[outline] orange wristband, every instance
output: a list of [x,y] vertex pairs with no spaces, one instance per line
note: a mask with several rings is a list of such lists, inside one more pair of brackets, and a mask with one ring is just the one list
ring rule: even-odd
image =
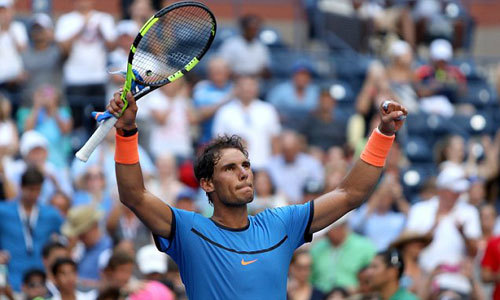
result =
[[115,162],[122,164],[135,164],[139,162],[138,145],[138,132],[133,135],[128,137],[124,137],[117,134],[115,136],[116,143],[115,152]]
[[389,152],[393,142],[395,138],[395,135],[391,136],[383,135],[378,129],[374,129],[363,151],[360,156],[363,161],[371,165],[378,167],[383,167],[385,163],[385,160]]

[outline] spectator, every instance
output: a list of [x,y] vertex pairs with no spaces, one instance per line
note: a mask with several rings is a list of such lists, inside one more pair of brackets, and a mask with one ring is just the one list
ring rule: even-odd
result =
[[322,184],[324,180],[323,175],[323,168],[320,162],[308,154],[301,152],[301,144],[299,135],[292,131],[284,131],[280,137],[280,147],[282,151],[281,155],[274,156],[269,163],[268,168],[272,180],[276,185],[278,192],[285,194],[291,203],[299,203],[302,199],[302,188],[308,180],[315,180]]
[[317,106],[320,91],[318,86],[312,82],[313,67],[308,62],[302,61],[297,61],[292,68],[292,76],[291,80],[280,84],[273,88],[269,93],[267,101],[273,105],[279,111],[281,120],[284,126],[296,130],[301,128],[296,127],[300,117],[315,109]]
[[197,195],[196,194],[193,190],[189,188],[184,188],[177,196],[177,200],[176,198],[175,206],[176,208],[184,210],[193,212],[200,213],[198,206],[197,208],[196,199]]
[[327,294],[326,298],[323,299],[328,300],[341,300],[350,299],[349,296],[349,292],[345,289],[341,287],[335,287]]
[[[71,167],[71,177],[76,184],[82,177],[85,174],[87,169],[91,166],[97,165],[101,166],[106,178],[107,187],[111,193],[116,187],[116,178],[114,170],[115,160],[114,162],[115,142],[115,130],[113,129],[108,134],[105,139],[95,150],[86,163],[74,157]],[[153,176],[155,169],[154,165],[150,157],[143,148],[139,145],[140,160],[142,171],[146,180]]]
[[483,256],[481,263],[481,277],[484,283],[494,283],[495,287],[492,299],[496,300],[500,299],[500,258],[500,246],[499,248],[500,240],[500,236],[495,236],[490,239],[487,243],[486,249]]
[[274,208],[287,205],[286,199],[284,195],[277,192],[276,188],[271,179],[269,174],[266,170],[262,170],[254,173],[255,199],[249,204],[249,210],[253,213],[251,214],[256,214],[268,208]]
[[75,207],[81,205],[93,205],[107,217],[111,211],[113,204],[113,200],[107,188],[106,190],[106,185],[104,173],[101,167],[97,165],[95,165],[88,168],[82,178],[80,189],[76,191],[73,197],[73,206]]
[[336,100],[333,98],[328,90],[323,90],[319,97],[319,101],[315,110],[308,115],[305,122],[304,127],[301,132],[305,135],[307,142],[311,148],[320,153],[323,158],[331,147],[343,147],[346,143],[346,120],[342,120],[341,114],[335,110]]
[[249,158],[252,162],[252,167],[258,170],[265,167],[271,157],[273,150],[273,145],[281,129],[277,112],[273,106],[258,99],[259,89],[257,80],[253,77],[247,76],[242,76],[237,79],[235,93],[236,99],[219,109],[215,116],[213,128],[213,135],[232,134],[240,135],[246,142],[248,146]]
[[[478,249],[483,255],[487,244],[490,239],[494,238],[497,218],[497,212],[494,205],[489,203],[483,203],[479,208],[481,227],[482,236],[478,244]],[[479,256],[482,257],[482,255]]]
[[68,160],[71,152],[70,135],[73,125],[70,108],[61,103],[61,96],[56,88],[50,85],[41,85],[33,92],[33,106],[20,108],[17,113],[18,126],[21,132],[32,130],[39,132],[48,140],[48,159],[59,171],[68,168]]
[[259,40],[258,37],[262,22],[261,18],[255,15],[244,15],[239,21],[241,32],[241,34],[227,39],[220,47],[219,52],[220,56],[225,59],[232,68],[232,71],[237,75],[244,75],[269,77],[270,55],[269,50],[266,45]]
[[418,298],[413,294],[402,287],[400,287],[399,281],[404,272],[405,267],[403,258],[397,249],[388,249],[388,250],[378,253],[374,258],[370,266],[371,284],[373,289],[379,293],[382,300],[417,300]]
[[43,246],[42,253],[42,257],[43,261],[44,269],[47,275],[46,285],[49,293],[52,297],[58,296],[59,292],[55,284],[54,276],[51,269],[55,261],[61,258],[69,258],[69,251],[64,245],[59,242],[50,242]]
[[39,198],[40,204],[47,204],[51,196],[57,191],[61,191],[68,195],[72,195],[72,188],[69,177],[64,170],[58,170],[52,163],[47,160],[49,154],[48,151],[49,144],[46,138],[35,130],[30,130],[23,133],[20,143],[20,153],[22,158],[7,166],[6,167],[6,173],[13,182],[19,183],[23,173],[27,168],[28,165],[34,165],[43,173],[44,179]]
[[409,113],[415,113],[419,112],[419,105],[418,98],[413,86],[414,75],[413,72],[413,55],[411,46],[406,41],[397,40],[392,43],[390,47],[390,61],[386,71],[392,93],[395,95],[397,100],[407,108]]
[[437,178],[438,196],[429,200],[415,204],[411,207],[408,218],[407,229],[421,233],[429,233],[433,235],[433,241],[422,253],[420,257],[420,264],[423,270],[429,274],[438,266],[444,266],[443,270],[452,270],[436,276],[436,285],[444,289],[453,289],[465,293],[470,293],[472,287],[466,277],[461,274],[455,272],[466,257],[474,257],[477,252],[477,242],[481,235],[479,216],[476,208],[463,201],[458,201],[460,194],[467,191],[470,183],[465,179],[465,174],[462,169],[455,167],[449,167],[440,172]]
[[19,198],[15,201],[0,203],[0,252],[5,251],[10,255],[10,260],[8,265],[9,275],[9,282],[14,290],[18,292],[21,288],[22,275],[28,270],[32,268],[43,268],[42,259],[42,248],[50,239],[54,234],[58,234],[63,220],[59,213],[53,208],[39,203],[39,197],[44,179],[43,175],[36,167],[30,166],[26,170],[21,177],[21,192]]
[[85,293],[77,290],[76,288],[77,284],[77,266],[75,262],[70,258],[66,257],[67,258],[59,258],[52,264],[51,271],[54,277],[54,281],[57,288],[60,293],[51,298],[54,300],[68,299],[83,300],[91,300],[96,298],[96,291],[90,291]]
[[378,296],[371,285],[371,273],[370,266],[368,265],[359,270],[357,276],[359,284],[358,289],[355,291],[353,296],[348,300],[379,300]]
[[68,212],[71,207],[72,203],[72,200],[64,193],[60,191],[56,191],[52,196],[50,199],[49,204],[57,209],[64,218],[67,216]]
[[148,122],[153,122],[151,132],[149,148],[154,158],[158,157],[163,153],[172,153],[176,158],[183,159],[190,157],[193,153],[190,127],[194,120],[190,106],[190,100],[188,96],[188,88],[184,79],[179,79],[172,83],[161,87],[158,92],[148,95],[146,111],[147,109],[152,119]]
[[[103,271],[103,276],[101,286],[105,288],[118,288],[122,292],[126,293],[130,293],[133,286],[132,279],[133,272],[135,265],[135,260],[133,256],[126,252],[120,251],[115,251],[111,256],[108,261],[107,265]],[[127,286],[127,285],[131,283],[131,285]]]
[[0,157],[4,160],[10,161],[19,150],[19,145],[18,132],[15,123],[11,117],[12,107],[9,99],[0,94]]
[[144,279],[149,280],[154,280],[160,282],[164,281],[167,270],[167,256],[163,253],[157,250],[156,246],[153,244],[147,244],[139,249],[136,256],[137,265]]
[[[106,65],[107,51],[114,49],[115,37],[114,21],[111,15],[94,10],[94,0],[78,0],[73,2],[75,10],[61,16],[56,24],[55,33],[55,39],[60,45],[64,52],[68,53],[68,58],[64,65],[64,82],[66,86],[66,94],[71,105],[74,110],[75,127],[81,127],[83,120],[83,106],[91,105],[98,110],[104,110],[106,93],[105,86],[107,79]],[[91,129],[89,122],[87,130]]]
[[151,233],[147,227],[138,219],[132,211],[120,203],[115,203],[115,204],[111,212],[108,216],[106,222],[106,229],[109,235],[113,240],[113,245],[118,245],[124,241],[133,242],[134,253],[135,252],[145,245],[149,244],[151,240]]
[[425,287],[426,275],[420,266],[418,262],[421,253],[432,241],[432,234],[422,234],[412,231],[404,231],[394,242],[390,244],[390,248],[396,249],[401,253],[403,262],[405,266],[403,274],[400,280],[400,286],[417,295],[419,295]]
[[230,80],[231,72],[227,61],[220,57],[210,58],[208,65],[208,79],[198,82],[193,89],[193,100],[195,108],[197,122],[200,122],[201,135],[198,141],[200,145],[208,143],[212,137],[212,131],[214,116],[219,109],[233,99],[233,86]]
[[48,295],[46,285],[46,274],[40,269],[31,269],[24,274],[23,279],[22,291],[23,299],[30,300],[34,300],[42,298],[43,300]]
[[23,65],[21,55],[26,48],[28,43],[28,38],[26,30],[22,23],[13,20],[14,13],[13,2],[12,0],[0,0],[0,46],[2,50],[2,55],[0,55],[0,64],[2,67],[0,71],[0,92],[5,92],[9,93],[15,106],[19,105],[19,99],[20,85],[23,79]]
[[417,69],[415,74],[416,78],[416,88],[417,94],[421,99],[420,107],[423,112],[439,114],[446,117],[450,117],[454,114],[454,109],[451,103],[455,103],[460,96],[466,91],[466,79],[460,69],[448,63],[453,57],[453,52],[451,44],[447,41],[442,39],[438,39],[433,41],[430,46],[430,55],[431,63],[423,66]]
[[[378,251],[386,250],[390,243],[397,238],[404,228],[408,211],[408,203],[402,192],[402,188],[398,181],[393,176],[386,174],[381,181],[379,185],[366,204],[364,204],[358,209],[353,212],[350,221],[350,225],[353,230],[369,238],[375,245]],[[393,206],[397,206],[397,212],[392,210]]]
[[154,13],[154,11],[150,1],[146,0],[133,0],[133,2],[129,7],[128,11],[130,15],[131,19],[131,20],[135,22],[137,27],[141,28]]
[[320,300],[324,299],[325,295],[311,284],[309,279],[311,272],[312,260],[310,254],[305,250],[298,249],[294,254],[291,260],[289,275],[289,282],[287,288],[287,300]]
[[130,51],[130,47],[138,33],[140,28],[133,20],[120,20],[116,26],[116,33],[117,37],[116,42],[116,48],[108,54],[108,68],[115,74],[111,74],[107,86],[106,99],[110,99],[113,97],[113,93],[122,87],[125,81],[125,77],[121,74],[116,74],[116,72],[126,71],[128,55]]
[[163,153],[156,158],[156,168],[157,172],[156,176],[152,176],[146,183],[149,191],[161,199],[168,204],[173,205],[179,192],[186,187],[183,183],[179,181],[178,174],[178,170],[175,157],[170,153]]
[[323,184],[322,183],[315,180],[307,180],[304,185],[302,190],[303,196],[301,203],[306,203],[311,201],[317,198],[325,193],[325,189]]
[[359,270],[370,263],[376,252],[374,245],[367,239],[355,233],[351,232],[347,224],[348,214],[320,232],[326,235],[312,244],[311,250],[311,254],[313,261],[311,279],[314,286],[323,292],[329,292],[334,286],[343,287],[353,292],[358,286],[357,274]]
[[31,106],[32,104],[31,96],[38,87],[42,85],[48,85],[53,86],[59,91],[62,81],[62,66],[66,55],[54,40],[53,29],[53,23],[50,17],[46,14],[40,13],[33,16],[30,26],[30,32],[31,44],[22,56],[23,61],[26,72],[26,78],[23,85],[24,93],[24,105]]
[[102,212],[98,211],[93,205],[83,205],[78,207],[73,208],[69,211],[67,219],[62,228],[62,233],[70,239],[77,238],[84,246],[83,252],[78,261],[78,276],[81,281],[81,285],[86,288],[94,289],[99,285],[100,275],[99,271],[100,264],[109,253],[112,246],[111,239],[106,235],[102,233],[99,224],[103,215]]
[[486,203],[486,183],[484,179],[476,176],[477,177],[470,177],[470,188],[468,194],[468,203],[474,206],[479,209],[482,205]]

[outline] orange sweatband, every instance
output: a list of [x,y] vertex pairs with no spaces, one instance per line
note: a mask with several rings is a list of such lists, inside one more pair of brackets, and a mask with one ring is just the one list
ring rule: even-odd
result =
[[138,132],[133,135],[128,137],[124,137],[117,134],[115,136],[116,143],[115,152],[115,162],[122,164],[135,164],[139,162],[138,145]]
[[389,136],[383,134],[376,128],[372,133],[363,151],[360,156],[363,161],[371,165],[378,167],[383,167],[385,163],[385,160],[389,152],[393,142],[395,138],[395,135]]

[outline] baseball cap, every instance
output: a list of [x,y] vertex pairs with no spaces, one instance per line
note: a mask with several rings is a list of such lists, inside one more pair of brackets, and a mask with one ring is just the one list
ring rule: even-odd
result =
[[11,0],[0,0],[0,7],[11,7],[13,5],[13,1]]
[[457,193],[461,193],[466,191],[469,189],[470,183],[466,178],[465,173],[463,169],[457,166],[448,166],[440,172],[436,180],[436,186],[440,189],[445,189],[450,190]]
[[32,26],[37,25],[41,26],[42,28],[49,29],[53,28],[53,23],[51,17],[46,14],[42,13],[38,13],[33,16],[33,21]]
[[156,246],[152,244],[141,247],[138,251],[136,257],[137,264],[141,273],[145,275],[153,273],[158,273],[162,274],[166,272],[168,268],[167,267],[167,262],[165,254],[157,250]]
[[449,61],[452,57],[453,56],[453,52],[451,44],[447,40],[441,39],[436,39],[431,43],[430,48],[430,55],[431,59],[436,61],[439,60]]
[[314,74],[314,68],[311,63],[305,60],[297,60],[292,66],[292,73],[296,73],[301,71],[305,71],[311,74]]
[[196,194],[193,190],[194,189],[188,188],[183,188],[178,194],[176,198],[177,201],[183,199],[187,199],[196,200],[197,195]]
[[123,20],[117,23],[116,30],[118,35],[127,35],[135,37],[138,33],[139,32],[139,28],[135,22],[131,20]]
[[40,147],[46,149],[48,148],[48,141],[43,135],[38,132],[34,130],[29,130],[24,133],[21,137],[20,146],[20,152],[23,157],[28,156],[29,152],[36,148]]
[[400,40],[396,40],[398,41],[393,42],[390,47],[390,55],[394,57],[398,57],[403,55],[409,52],[411,49],[408,43],[404,41]]

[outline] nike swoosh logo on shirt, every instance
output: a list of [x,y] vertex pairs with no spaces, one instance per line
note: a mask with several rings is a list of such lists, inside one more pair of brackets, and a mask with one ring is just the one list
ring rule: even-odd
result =
[[244,261],[244,259],[241,260],[241,265],[245,266],[253,263],[257,261],[257,259],[249,261]]

